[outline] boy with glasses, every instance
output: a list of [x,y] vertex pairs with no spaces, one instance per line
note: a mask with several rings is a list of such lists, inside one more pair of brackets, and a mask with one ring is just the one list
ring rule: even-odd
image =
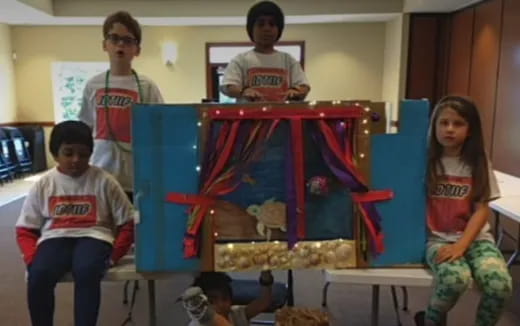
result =
[[79,115],[79,119],[87,124],[93,130],[94,144],[94,149],[91,160],[91,164],[102,168],[112,174],[119,182],[127,194],[131,199],[133,192],[133,165],[131,141],[131,107],[133,103],[162,103],[163,101],[160,91],[153,81],[132,69],[132,60],[140,54],[141,34],[141,29],[138,22],[127,12],[119,11],[107,17],[103,26],[103,50],[108,53],[110,64],[110,70],[93,77],[87,84],[84,91],[82,105]]

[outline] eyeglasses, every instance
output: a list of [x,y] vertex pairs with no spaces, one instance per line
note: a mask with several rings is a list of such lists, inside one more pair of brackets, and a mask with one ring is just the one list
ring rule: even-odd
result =
[[124,46],[136,45],[139,43],[138,42],[135,38],[127,36],[120,36],[116,34],[108,34],[106,38],[106,40],[110,41],[111,43],[115,45],[119,44],[119,42],[122,42]]

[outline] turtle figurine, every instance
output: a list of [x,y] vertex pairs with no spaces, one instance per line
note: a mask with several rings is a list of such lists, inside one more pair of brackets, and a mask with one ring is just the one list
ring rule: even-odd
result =
[[283,232],[286,232],[286,204],[282,202],[277,202],[273,197],[262,204],[263,205],[251,205],[247,208],[247,212],[257,218],[257,224],[256,228],[259,235],[266,237],[269,239],[271,238],[271,229],[279,229]]

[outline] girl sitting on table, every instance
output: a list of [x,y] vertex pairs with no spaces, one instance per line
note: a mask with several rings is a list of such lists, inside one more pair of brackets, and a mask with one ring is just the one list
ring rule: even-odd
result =
[[432,115],[430,129],[427,177],[428,189],[428,207],[427,222],[429,233],[426,254],[426,259],[434,274],[435,288],[426,311],[417,313],[415,317],[416,325],[425,325],[430,326],[445,325],[446,314],[454,306],[473,278],[481,291],[482,297],[478,307],[475,326],[489,326],[496,325],[507,301],[512,295],[512,279],[509,273],[503,256],[495,244],[488,221],[490,213],[488,202],[499,197],[498,185],[485,152],[481,123],[477,107],[468,99],[456,96],[447,96],[438,103]]

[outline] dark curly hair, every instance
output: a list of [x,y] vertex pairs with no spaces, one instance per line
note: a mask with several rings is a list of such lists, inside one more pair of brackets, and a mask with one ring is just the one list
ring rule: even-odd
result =
[[252,6],[249,10],[247,16],[247,23],[246,28],[250,39],[254,42],[253,35],[253,27],[257,19],[262,16],[270,16],[274,17],[275,22],[278,28],[278,34],[277,41],[279,40],[282,34],[284,27],[284,15],[281,9],[278,5],[271,1],[261,1]]
[[232,290],[231,284],[232,280],[226,273],[218,272],[201,272],[199,276],[194,280],[193,286],[197,286],[201,288],[204,293],[208,298],[211,303],[215,297],[232,300],[233,295]]
[[50,136],[50,142],[49,146],[51,152],[54,157],[58,156],[59,149],[62,144],[80,144],[85,145],[89,148],[91,153],[93,149],[93,140],[91,128],[83,122],[79,121],[67,120],[69,121],[64,121],[56,125],[53,129]]

